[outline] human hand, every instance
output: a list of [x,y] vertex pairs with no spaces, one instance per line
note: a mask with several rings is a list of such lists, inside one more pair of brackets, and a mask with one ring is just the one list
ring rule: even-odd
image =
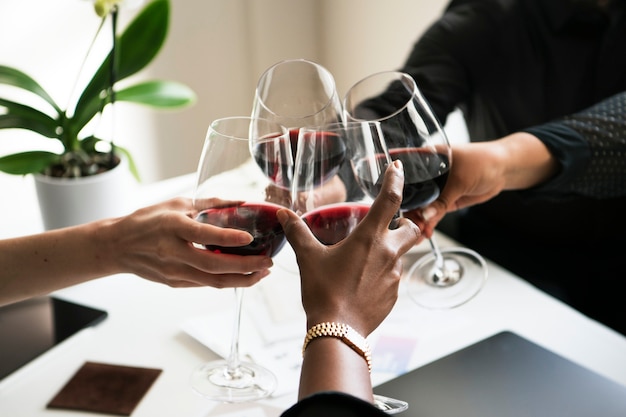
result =
[[495,142],[475,142],[477,143],[460,144],[452,147],[452,164],[447,182],[438,199],[422,209],[405,212],[404,216],[414,221],[420,227],[425,237],[431,237],[436,225],[447,213],[487,201],[501,192],[505,185],[505,178],[502,174],[503,168],[500,162],[499,148],[495,146]]
[[403,173],[400,161],[396,161],[386,171],[382,189],[366,216],[346,239],[332,246],[323,245],[313,235],[302,219],[289,210],[281,210],[278,214],[288,239],[295,251],[300,269],[303,306],[307,316],[307,328],[316,324],[329,321],[347,323],[364,336],[369,335],[389,313],[397,298],[402,269],[401,256],[417,242],[420,235],[419,227],[406,219],[400,219],[397,228],[391,231],[388,227],[398,210],[402,199]]
[[446,185],[437,200],[421,210],[406,213],[405,215],[417,223],[425,236],[430,237],[436,225],[446,213],[482,203],[494,197],[504,190],[521,190],[537,186],[555,175],[558,171],[560,166],[556,158],[540,139],[529,133],[523,132],[516,132],[496,140],[455,145],[452,149],[452,165]]
[[230,287],[246,287],[254,284],[269,273],[268,268],[272,266],[272,259],[266,256],[243,256],[217,253],[196,247],[192,243],[209,244],[224,246],[242,246],[251,242],[253,238],[248,232],[238,230],[221,228],[195,221],[196,212],[190,199],[176,198],[168,201],[141,209],[127,216],[105,221],[105,226],[98,234],[104,248],[104,253],[111,253],[111,261],[116,267],[116,272],[130,272],[152,281],[163,283],[172,287],[212,286],[217,288]]

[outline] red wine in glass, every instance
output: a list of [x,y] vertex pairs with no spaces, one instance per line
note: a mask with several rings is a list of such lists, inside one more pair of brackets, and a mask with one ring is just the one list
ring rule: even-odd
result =
[[295,155],[296,153],[298,140],[300,128],[291,128],[290,130],[289,128],[289,133],[292,149],[293,156],[295,160]]
[[200,212],[196,219],[201,222],[225,228],[232,228],[247,231],[253,236],[253,241],[248,245],[236,247],[226,247],[215,245],[205,245],[206,249],[216,252],[241,255],[266,255],[272,257],[282,248],[286,240],[285,233],[277,219],[276,212],[284,207],[268,203],[245,203],[234,205],[217,207],[206,209]]
[[281,188],[290,189],[292,184],[293,170],[293,162],[295,159],[295,151],[292,144],[293,140],[291,137],[288,141],[281,136],[269,136],[255,141],[250,144],[250,151],[255,161],[261,170],[273,184]]
[[[344,139],[341,135],[335,132],[330,132],[322,130],[312,130],[308,129],[300,132],[297,145],[291,149],[306,147],[306,152],[303,152],[305,160],[296,163],[296,170],[299,164],[301,168],[309,171],[309,176],[297,175],[298,179],[297,190],[301,191],[312,186],[317,187],[325,183],[337,174],[346,157],[346,147]],[[313,181],[310,185],[306,182],[311,180]],[[304,164],[309,166],[302,166]]]
[[389,153],[392,160],[398,159],[402,161],[405,173],[405,180],[401,210],[408,211],[423,207],[437,199],[447,180],[449,172],[450,166],[449,158],[446,154],[434,153],[424,148],[397,148],[395,149],[390,149]]
[[[298,139],[299,129],[290,129],[291,151],[295,160],[299,140],[302,146],[314,146],[314,153],[310,162],[314,168],[315,186],[319,186],[335,175],[344,161],[346,154],[346,147],[342,138],[335,134],[321,131],[317,132],[308,132]],[[277,147],[282,145],[276,141],[258,142],[253,146],[251,151],[257,164],[270,180],[276,185],[282,188],[290,189],[292,174],[290,168],[293,164],[280,158],[276,158]],[[298,184],[298,189],[302,190],[305,184]]]
[[325,245],[332,245],[339,242],[348,236],[360,221],[365,217],[369,210],[370,206],[365,204],[353,203],[340,203],[331,205],[322,206],[306,213],[302,217],[318,240]]
[[[448,156],[444,154],[432,153],[422,148],[398,148],[389,150],[389,155],[392,160],[400,159],[403,163],[405,174],[405,181],[401,206],[401,211],[410,211],[424,206],[437,199],[447,180],[450,166]],[[355,168],[356,178],[361,187],[372,199],[380,192],[383,176],[379,177],[379,181],[375,183],[371,181],[372,176],[368,167],[371,166],[375,167],[381,164],[380,161],[385,161],[387,157],[383,154],[378,154],[370,158],[364,158],[356,162]],[[377,161],[371,161],[373,157]]]

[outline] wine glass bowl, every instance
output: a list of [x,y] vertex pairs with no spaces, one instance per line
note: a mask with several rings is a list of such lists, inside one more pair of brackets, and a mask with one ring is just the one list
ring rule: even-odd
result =
[[323,126],[301,127],[299,131],[292,192],[294,203],[294,209],[302,218],[319,241],[327,245],[335,244],[345,238],[365,215],[369,209],[369,205],[330,200],[324,198],[323,190],[331,179],[337,174],[346,157],[346,148],[343,123],[332,123]]
[[[288,129],[291,138],[293,155],[295,159],[300,128],[307,126],[317,126],[337,122],[342,120],[341,102],[337,92],[334,78],[328,70],[317,63],[303,59],[287,59],[278,62],[266,69],[259,78],[256,86],[251,113],[252,117],[259,117],[271,120],[279,123]],[[275,264],[289,272],[298,273],[298,268],[292,248],[288,247],[275,259]]]
[[280,251],[285,243],[285,234],[280,225],[276,220],[276,212],[283,207],[277,204],[236,202],[211,207],[203,210],[196,216],[196,220],[205,223],[224,228],[233,228],[248,231],[254,238],[250,244],[234,247],[227,247],[216,245],[203,245],[206,249],[220,253],[242,255],[266,255],[272,257]]
[[342,203],[336,203],[317,208],[303,214],[302,218],[307,225],[320,242],[326,245],[332,245],[337,243],[346,238],[354,229],[361,220],[365,217],[369,210],[370,205],[356,203],[352,204]]
[[[346,146],[342,123],[332,123],[324,126],[300,127],[296,145],[297,151],[294,166],[293,191],[294,199],[298,196],[299,203],[306,202],[310,204],[316,202],[318,187],[323,186],[336,175],[344,162],[346,157]],[[296,209],[300,208],[296,204]]]
[[337,93],[334,79],[331,73],[324,67],[314,62],[303,59],[288,59],[276,63],[270,67],[262,74],[257,83],[253,105],[252,116],[265,118],[276,121],[289,129],[296,130],[292,134],[293,141],[297,140],[297,129],[304,126],[316,126],[339,121],[342,116],[340,100]]
[[[371,75],[353,85],[346,94],[343,105],[346,121],[370,120],[380,123],[387,153],[392,160],[399,159],[403,162],[405,179],[401,212],[407,212],[423,208],[437,199],[446,183],[452,164],[452,151],[444,130],[413,79],[407,74],[396,71],[386,71]],[[432,251],[414,264],[407,275],[409,295],[421,306],[436,309],[454,308],[470,300],[480,291],[487,277],[487,266],[481,256],[473,251],[462,248],[449,248],[441,251],[432,236],[429,240]]]
[[[196,243],[201,247],[214,252],[250,256],[255,255],[275,256],[285,245],[286,237],[276,215],[277,210],[292,207],[290,188],[292,184],[293,158],[288,131],[279,124],[262,118],[242,117],[230,117],[213,121],[208,130],[197,172],[197,184],[193,199],[194,208],[197,212],[196,220],[225,228],[233,228],[249,232],[253,238],[252,242],[244,246],[228,247]],[[258,364],[242,361],[239,355],[239,335],[243,289],[235,288],[236,306],[230,352],[227,359],[209,362],[202,365],[192,373],[191,384],[194,391],[213,400],[225,402],[241,402],[255,400],[269,396],[275,389],[277,382],[273,373]],[[279,193],[268,193],[267,189],[287,190]]]

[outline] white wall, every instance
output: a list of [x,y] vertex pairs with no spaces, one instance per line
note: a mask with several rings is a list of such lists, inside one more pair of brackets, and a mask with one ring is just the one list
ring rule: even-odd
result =
[[[173,112],[162,112],[121,103],[115,113],[118,126],[115,133],[117,143],[132,149],[145,183],[195,171],[206,129],[213,119],[225,116],[249,114],[256,81],[265,68],[279,60],[287,58],[308,58],[326,66],[335,76],[339,92],[343,94],[351,84],[364,76],[377,71],[397,68],[405,58],[418,35],[439,15],[447,0],[173,0],[170,31],[165,47],[141,77],[174,79],[188,84],[199,95],[195,107]],[[63,104],[98,23],[88,0],[0,0],[0,63],[17,67],[32,75]],[[23,144],[15,144],[16,132],[0,131],[0,154],[7,154]]]

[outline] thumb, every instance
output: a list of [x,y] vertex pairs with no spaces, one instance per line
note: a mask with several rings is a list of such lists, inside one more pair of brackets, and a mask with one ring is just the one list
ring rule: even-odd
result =
[[420,214],[422,219],[424,223],[425,232],[429,237],[432,233],[432,232],[440,220],[446,215],[447,211],[447,205],[445,199],[439,198],[421,210]]
[[297,253],[307,247],[315,246],[318,242],[306,224],[297,214],[290,210],[286,209],[282,209],[277,212],[277,217],[285,233],[287,239],[297,255]]

